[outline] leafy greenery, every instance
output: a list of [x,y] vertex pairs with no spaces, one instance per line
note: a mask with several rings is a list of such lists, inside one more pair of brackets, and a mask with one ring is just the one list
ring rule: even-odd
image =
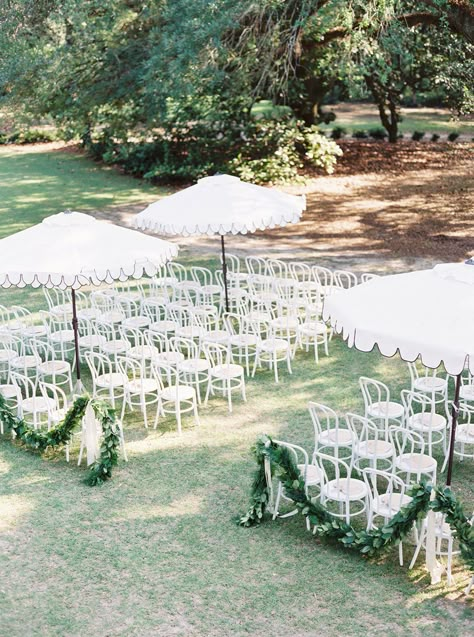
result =
[[464,513],[463,508],[449,488],[436,489],[436,498],[430,505],[431,486],[424,484],[414,485],[409,492],[412,500],[382,527],[378,527],[369,531],[356,529],[347,523],[332,516],[324,506],[306,495],[304,480],[288,449],[277,444],[268,435],[263,435],[257,441],[254,450],[258,468],[253,484],[250,508],[240,520],[240,525],[247,527],[263,522],[265,511],[270,504],[270,492],[266,477],[265,460],[269,462],[271,476],[276,475],[281,482],[286,496],[295,503],[302,514],[309,519],[319,537],[331,538],[342,544],[363,554],[373,555],[403,540],[412,530],[413,524],[425,516],[429,508],[446,514],[446,519],[456,533],[460,541],[461,555],[474,575],[474,528]]
[[85,414],[87,406],[90,402],[101,424],[103,433],[103,439],[100,449],[100,458],[91,467],[85,481],[89,486],[95,486],[104,482],[112,477],[112,468],[117,465],[118,456],[117,451],[120,441],[114,409],[105,402],[92,399],[88,396],[79,396],[65,415],[64,420],[47,431],[37,430],[26,424],[24,420],[16,417],[6,402],[4,397],[0,393],[0,421],[2,421],[7,432],[12,431],[19,440],[27,447],[36,451],[43,452],[47,449],[65,445],[70,442],[73,432],[80,427],[81,421]]

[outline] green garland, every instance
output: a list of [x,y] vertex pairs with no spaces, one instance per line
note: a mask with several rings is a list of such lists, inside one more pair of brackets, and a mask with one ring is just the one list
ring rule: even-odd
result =
[[55,448],[69,442],[75,429],[79,427],[82,419],[85,414],[87,406],[90,402],[102,427],[103,439],[100,450],[100,458],[91,467],[85,479],[86,484],[93,486],[100,484],[112,477],[112,468],[117,465],[118,457],[117,449],[120,444],[120,438],[114,410],[108,403],[92,399],[86,395],[78,397],[66,414],[63,421],[48,431],[36,430],[26,424],[24,420],[16,417],[6,402],[5,398],[0,393],[0,419],[3,423],[6,430],[12,430],[18,439],[29,448],[43,453],[49,447]]
[[410,492],[412,500],[404,507],[385,525],[369,531],[356,529],[342,520],[335,518],[321,503],[312,501],[306,496],[304,481],[287,448],[277,444],[268,436],[264,435],[257,440],[254,450],[259,467],[254,478],[251,496],[251,506],[245,515],[240,518],[240,525],[250,527],[263,521],[265,511],[271,501],[265,473],[265,457],[270,461],[271,474],[282,482],[286,496],[292,500],[303,515],[309,519],[316,535],[333,539],[347,547],[364,554],[372,555],[400,542],[409,534],[415,521],[424,517],[430,509],[445,514],[448,522],[459,540],[461,555],[469,569],[474,573],[474,528],[464,513],[463,508],[449,488],[435,490],[436,496],[434,500],[430,501],[432,486],[422,483],[413,486]]

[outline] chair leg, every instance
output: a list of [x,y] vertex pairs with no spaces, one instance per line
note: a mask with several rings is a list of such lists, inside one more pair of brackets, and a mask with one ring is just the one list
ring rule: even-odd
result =
[[227,381],[227,391],[228,405],[229,413],[232,413],[232,408],[231,389],[231,381],[229,378]]
[[399,544],[399,562],[400,566],[403,566],[403,544],[401,541]]
[[175,402],[175,410],[177,422],[179,436],[180,435],[182,434],[181,415],[181,407],[179,402]]

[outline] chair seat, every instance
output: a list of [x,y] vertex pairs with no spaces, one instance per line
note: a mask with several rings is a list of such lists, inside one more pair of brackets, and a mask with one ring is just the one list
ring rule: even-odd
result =
[[185,401],[194,400],[196,395],[194,388],[186,385],[172,385],[165,388],[161,393],[162,399],[168,402],[181,402]]
[[352,501],[364,499],[368,493],[366,485],[363,481],[353,478],[342,478],[344,479],[335,480],[331,480],[322,487],[322,492],[326,498],[333,500],[342,501],[348,500]]
[[101,315],[99,321],[100,322],[116,324],[120,323],[126,318],[124,314],[119,310],[109,310]]
[[222,290],[220,286],[216,284],[211,284],[207,285],[204,285],[199,287],[199,292],[205,295],[212,295],[221,294]]
[[217,330],[212,330],[206,333],[203,338],[206,341],[217,343],[225,343],[229,342],[230,335],[226,330],[216,329]]
[[414,389],[419,391],[432,393],[433,392],[437,392],[444,391],[447,387],[447,380],[436,376],[428,376],[424,377],[420,377],[414,381]]
[[131,380],[127,382],[126,387],[129,392],[133,394],[140,394],[143,392],[144,394],[154,392],[159,390],[159,385],[158,381],[152,378],[143,378],[141,379],[137,379]]
[[0,384],[0,394],[6,399],[16,398],[18,397],[18,393],[19,391],[16,385],[10,384]]
[[33,338],[37,338],[46,337],[48,333],[46,327],[39,325],[30,325],[23,330],[23,335],[27,337]]
[[96,385],[102,388],[117,387],[125,386],[128,382],[128,378],[124,374],[117,372],[112,373],[99,375],[96,379]]
[[287,317],[279,317],[272,320],[270,324],[276,329],[280,330],[285,329],[297,330],[299,326],[299,322],[297,318],[291,317]]
[[211,369],[211,376],[218,378],[223,378],[228,379],[243,376],[244,370],[242,366],[235,364],[227,363],[225,364],[217,365]]
[[53,306],[50,308],[50,312],[56,316],[61,316],[68,315],[72,314],[72,307],[71,303],[66,303],[64,304],[60,304]]
[[61,330],[57,330],[50,333],[48,339],[55,343],[59,343],[72,342],[74,341],[74,331],[67,329],[63,329]]
[[140,329],[148,327],[150,323],[150,319],[148,317],[139,315],[141,316],[136,316],[127,318],[122,321],[122,325],[125,327],[135,328],[136,329]]
[[169,351],[171,352],[162,352],[155,356],[153,360],[157,362],[157,363],[161,363],[167,365],[176,365],[182,362],[185,358],[183,354],[180,352]]
[[474,444],[474,424],[463,424],[457,426],[456,433],[456,442],[459,442],[467,444]]
[[413,454],[407,453],[396,457],[395,462],[396,466],[401,470],[411,473],[430,472],[436,470],[437,466],[437,461],[433,458],[425,454],[417,453]]
[[369,440],[360,443],[357,448],[357,453],[360,457],[367,458],[387,458],[392,456],[394,451],[393,445],[389,442],[382,440]]
[[36,367],[40,361],[36,356],[32,355],[27,355],[23,356],[18,356],[10,361],[11,368],[19,369],[32,368]]
[[103,347],[107,342],[107,340],[105,336],[97,334],[87,335],[81,336],[78,340],[80,347],[89,348]]
[[160,354],[159,350],[155,347],[150,345],[140,345],[136,346],[133,346],[128,350],[127,355],[136,360],[155,360]]
[[36,397],[26,398],[20,401],[22,410],[31,413],[45,413],[54,408],[56,404],[54,399],[41,396],[34,396]]
[[466,385],[460,387],[460,398],[466,400],[474,400],[474,384],[466,384]]
[[16,351],[8,349],[0,349],[0,363],[5,362],[9,362],[19,357]]
[[[306,471],[306,486],[318,485],[321,481],[321,471],[317,466],[312,464],[308,464]],[[304,476],[304,469],[306,465],[302,464],[297,465],[300,472],[301,476]]]
[[265,339],[261,341],[260,345],[260,349],[265,352],[283,351],[287,351],[290,346],[286,340],[277,338],[268,338],[270,339]]
[[392,401],[387,402],[375,402],[370,405],[367,410],[369,416],[375,418],[389,418],[394,419],[402,417],[404,413],[404,409],[402,405]]
[[55,374],[68,373],[71,368],[70,363],[66,361],[56,360],[50,360],[42,363],[38,365],[38,369],[40,373],[48,375],[49,374]]
[[174,333],[176,329],[180,325],[176,322],[171,320],[161,320],[149,324],[149,330],[160,333],[168,333],[166,332]]
[[188,373],[192,373],[208,371],[210,368],[209,362],[205,359],[199,359],[196,358],[192,359],[186,359],[179,363],[178,367],[181,372]]
[[117,301],[121,301],[125,303],[132,303],[137,302],[141,300],[141,294],[138,292],[133,292],[127,291],[129,292],[120,292],[114,295]]
[[124,339],[113,339],[105,342],[102,346],[102,350],[107,353],[115,354],[128,352],[131,347],[130,343]]
[[407,425],[411,428],[417,431],[426,432],[431,430],[436,431],[441,431],[447,427],[447,419],[443,416],[435,413],[433,414],[426,412],[424,413],[417,413],[407,419]]
[[330,446],[334,447],[339,446],[352,446],[354,439],[354,434],[350,430],[346,429],[329,429],[321,432],[318,436],[318,444],[321,446]]
[[92,308],[87,308],[81,309],[77,311],[77,317],[80,319],[91,320],[95,320],[99,319],[102,315],[102,313],[98,308],[90,307]]
[[183,338],[193,339],[194,338],[202,338],[207,335],[207,331],[199,326],[191,325],[187,326],[176,327],[175,334]]
[[319,334],[320,335],[326,334],[329,330],[328,326],[324,322],[320,321],[309,321],[304,323],[299,326],[300,333],[307,335]]
[[239,334],[230,336],[229,341],[231,345],[240,347],[244,347],[255,346],[258,344],[259,340],[255,335],[251,334]]
[[397,493],[385,494],[374,500],[373,511],[384,518],[391,518],[399,512],[401,508],[407,505],[411,502],[412,498],[408,495]]

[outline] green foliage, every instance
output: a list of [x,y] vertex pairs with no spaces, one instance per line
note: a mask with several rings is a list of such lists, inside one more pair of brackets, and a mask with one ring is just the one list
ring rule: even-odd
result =
[[459,137],[459,133],[455,132],[451,132],[448,136],[448,141],[453,142]]
[[352,135],[353,138],[358,139],[366,139],[368,138],[368,134],[367,131],[363,130],[355,130]]
[[415,141],[421,141],[425,136],[425,132],[423,131],[414,131],[412,135],[412,140]]
[[387,138],[387,134],[386,130],[380,127],[376,127],[368,130],[368,135],[374,139],[379,140],[383,140]]
[[27,447],[36,451],[43,452],[48,448],[54,448],[70,443],[73,432],[81,426],[81,421],[85,414],[87,406],[90,402],[96,415],[101,424],[103,433],[103,439],[100,450],[100,458],[90,469],[85,481],[90,486],[101,484],[112,477],[112,469],[117,463],[118,458],[117,451],[120,441],[114,409],[105,402],[92,399],[88,396],[81,396],[77,398],[66,414],[63,421],[48,431],[36,430],[27,425],[24,420],[16,417],[6,403],[5,399],[0,393],[0,418],[7,432],[12,431],[19,440]]
[[434,133],[431,137],[431,141],[433,142],[437,142],[440,138],[440,135],[436,133]]
[[7,133],[0,133],[0,145],[15,144],[21,144],[44,143],[58,140],[58,135],[55,131],[45,130],[28,129],[6,134]]
[[306,495],[305,484],[300,472],[287,448],[279,446],[268,435],[262,435],[257,441],[253,449],[258,466],[253,482],[250,507],[245,515],[240,518],[239,525],[249,527],[262,522],[264,518],[264,514],[270,503],[270,494],[266,478],[265,461],[269,463],[270,473],[281,481],[286,497],[293,501],[301,513],[309,519],[316,535],[336,541],[364,555],[373,555],[401,542],[411,531],[414,523],[424,518],[430,508],[446,515],[446,520],[455,532],[460,543],[461,555],[469,569],[474,573],[474,529],[464,513],[463,507],[448,488],[435,488],[436,498],[430,503],[431,485],[421,484],[414,485],[409,492],[412,500],[383,526],[369,530],[358,530],[345,522],[331,515],[326,508]]
[[338,140],[342,138],[346,135],[347,135],[347,129],[341,126],[337,126],[332,129],[331,134],[331,138],[335,140]]
[[278,183],[298,180],[298,171],[305,162],[328,173],[333,172],[337,157],[343,153],[338,146],[319,132],[316,127],[305,127],[303,123],[287,118],[278,120],[265,119],[225,122],[203,121],[190,124],[174,125],[151,141],[120,143],[104,135],[96,141],[92,141],[87,145],[92,155],[109,163],[119,164],[125,171],[137,176],[142,176],[154,182],[189,182],[216,172],[230,172],[246,180],[258,183]]

